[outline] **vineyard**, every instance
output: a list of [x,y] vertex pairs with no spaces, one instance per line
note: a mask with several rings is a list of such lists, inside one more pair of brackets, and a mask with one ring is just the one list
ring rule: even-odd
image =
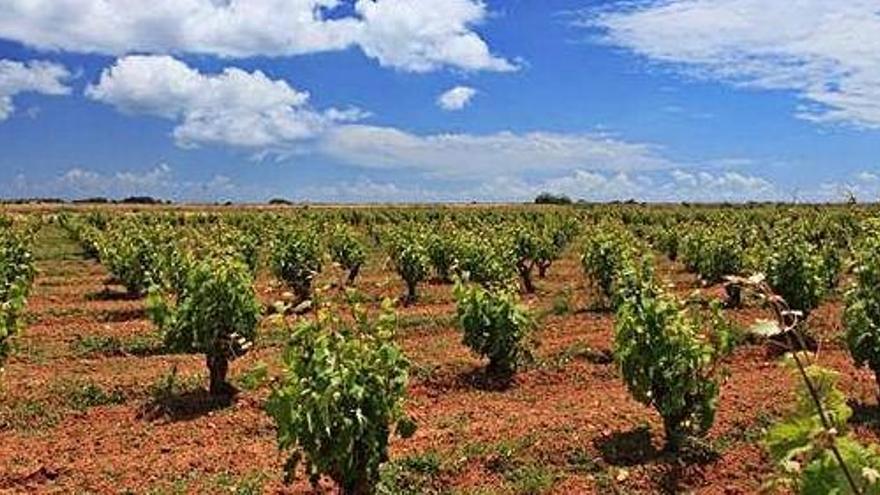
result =
[[502,493],[880,493],[880,209],[856,205],[650,206],[623,205],[367,207],[8,207],[0,220],[0,493],[341,493],[345,494]]

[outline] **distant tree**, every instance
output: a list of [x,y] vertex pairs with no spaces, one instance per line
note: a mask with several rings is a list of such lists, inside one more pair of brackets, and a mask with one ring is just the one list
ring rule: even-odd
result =
[[548,192],[542,192],[535,198],[534,203],[537,204],[554,204],[565,205],[572,204],[572,200],[567,196],[562,194],[558,195]]
[[271,205],[283,205],[288,206],[293,205],[293,202],[283,198],[273,198],[269,200],[268,204]]
[[72,201],[75,204],[105,204],[110,203],[109,199],[105,197],[89,197],[91,198],[76,199]]
[[146,204],[148,205],[163,204],[163,201],[149,196],[131,196],[133,197],[128,197],[120,201],[120,203],[125,204]]

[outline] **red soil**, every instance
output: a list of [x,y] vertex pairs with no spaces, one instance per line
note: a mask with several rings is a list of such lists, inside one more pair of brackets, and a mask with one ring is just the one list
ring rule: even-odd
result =
[[[730,374],[723,386],[717,418],[708,438],[722,453],[718,460],[705,464],[686,464],[661,452],[662,428],[657,413],[631,399],[614,365],[589,361],[578,349],[610,350],[614,318],[612,314],[578,309],[588,306],[579,266],[573,255],[553,265],[546,279],[537,279],[538,294],[526,299],[538,311],[550,308],[566,287],[571,289],[573,313],[546,316],[537,333],[536,359],[506,390],[494,390],[480,375],[482,363],[463,347],[452,317],[455,310],[449,285],[427,284],[422,289],[422,302],[399,310],[404,325],[398,340],[414,364],[408,409],[420,425],[412,440],[393,439],[392,459],[433,451],[443,458],[443,469],[435,483],[445,491],[511,493],[523,488],[510,478],[505,462],[549,472],[548,493],[647,493],[693,491],[699,493],[752,493],[758,490],[773,468],[759,441],[762,427],[789,406],[794,383],[789,372],[757,345],[740,346],[728,362]],[[173,369],[189,384],[205,385],[205,367],[200,356],[86,352],[81,347],[82,337],[113,337],[123,342],[138,337],[150,337],[155,330],[143,314],[144,302],[104,293],[106,272],[92,261],[41,260],[40,271],[29,306],[31,323],[19,339],[19,350],[7,365],[0,402],[0,492],[18,493],[127,492],[211,493],[223,490],[225,480],[259,479],[263,492],[303,493],[311,489],[302,479],[290,487],[281,484],[283,457],[276,449],[272,423],[262,409],[269,387],[244,392],[228,407],[212,403],[199,388],[177,398],[175,407],[157,414],[150,389]],[[815,313],[811,324],[824,339],[819,362],[842,372],[844,389],[857,401],[875,405],[873,376],[853,368],[850,358],[832,339],[840,333],[838,301],[832,300]],[[404,285],[377,260],[373,261],[356,285],[375,300],[402,294]],[[83,382],[122,394],[118,403],[81,408],[73,407],[63,391]],[[261,360],[277,370],[278,339],[266,339],[249,355],[233,363],[231,375],[239,376]],[[693,277],[671,263],[662,271],[682,296],[698,288]],[[261,277],[259,292],[268,304],[283,292]],[[727,313],[744,324],[763,312],[748,308]],[[865,425],[855,429],[862,438],[876,439],[876,433]],[[340,279],[338,272],[324,275],[322,284]]]

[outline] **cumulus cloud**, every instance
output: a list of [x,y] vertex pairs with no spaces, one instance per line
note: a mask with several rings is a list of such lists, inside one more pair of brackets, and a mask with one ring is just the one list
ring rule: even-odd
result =
[[142,173],[127,171],[121,171],[111,175],[106,175],[90,170],[78,167],[72,168],[57,178],[51,186],[57,191],[64,192],[74,197],[101,196],[129,196],[150,194],[170,185],[172,174],[171,168],[166,164],[161,164],[150,170]]
[[320,184],[297,188],[294,195],[295,199],[301,201],[333,203],[417,203],[451,201],[457,201],[448,191],[429,190],[423,187],[416,187],[389,182],[377,181],[364,175],[353,180],[335,181],[331,184]]
[[216,55],[225,57],[282,56],[342,50],[357,47],[382,65],[408,71],[423,72],[447,66],[469,70],[507,71],[515,68],[510,62],[492,54],[487,43],[472,29],[487,18],[486,6],[479,0],[357,0],[352,8],[342,0],[154,0],[146,9],[140,0],[6,0],[0,3],[0,36],[41,49],[121,55],[134,52],[161,54],[192,53]]
[[162,163],[145,170],[128,170],[106,173],[83,167],[73,167],[47,180],[34,181],[21,173],[7,184],[0,184],[0,195],[8,197],[60,197],[70,199],[78,199],[94,197],[119,198],[134,196],[146,196],[183,201],[214,201],[222,199],[242,200],[265,199],[267,192],[257,188],[240,186],[224,175],[215,175],[203,180],[184,180],[179,178],[171,166]]
[[714,174],[703,172],[670,171],[629,173],[624,172],[612,173],[579,169],[554,178],[530,182],[521,179],[500,177],[486,182],[471,193],[480,198],[492,198],[503,201],[515,200],[520,201],[532,199],[540,192],[550,192],[593,202],[602,202],[633,199],[652,202],[676,202],[683,201],[706,202],[760,200],[773,200],[779,195],[774,184],[764,178],[733,172]]
[[619,7],[588,13],[581,24],[601,30],[605,42],[626,48],[651,60],[669,64],[689,75],[750,88],[793,91],[804,101],[795,112],[799,117],[820,122],[834,122],[869,128],[880,128],[880,13],[876,0],[772,0],[661,0],[645,2],[621,2]]
[[487,14],[483,1],[464,0],[358,0],[355,8],[361,17],[359,33],[356,37],[358,43],[367,56],[377,59],[383,65],[422,73],[446,65],[470,70],[511,71],[516,67],[506,60],[492,55],[487,45],[470,27],[484,21]]
[[203,73],[170,56],[135,55],[118,59],[114,65],[104,70],[97,82],[86,88],[87,97],[113,106],[123,113],[155,116],[175,122],[173,135],[178,145],[185,147],[207,144],[218,144],[252,150],[256,156],[273,155],[286,158],[303,154],[317,154],[365,168],[411,169],[435,176],[472,176],[483,177],[532,171],[549,172],[583,168],[618,171],[668,168],[672,166],[653,146],[625,141],[598,133],[524,133],[500,132],[492,134],[440,134],[418,135],[396,128],[356,124],[368,114],[356,109],[329,109],[321,111],[310,106],[308,93],[293,88],[285,80],[274,80],[259,71],[249,72],[231,67],[214,74]]
[[[576,170],[570,175],[548,180],[535,186],[543,191],[549,191],[559,194],[564,194],[570,197],[595,201],[621,200],[644,197],[651,189],[655,182],[650,177],[641,175],[635,176],[624,173],[609,175],[590,171]],[[534,187],[531,192],[536,192]]]
[[474,199],[497,202],[525,202],[533,200],[539,193],[548,192],[567,195],[572,198],[595,202],[603,202],[644,197],[651,189],[653,181],[649,176],[642,174],[596,172],[587,170],[575,170],[567,174],[543,180],[529,181],[517,176],[499,176],[483,181],[475,187],[461,189],[454,199],[458,201],[466,201]]
[[19,93],[28,92],[33,92],[51,95],[63,95],[70,93],[70,88],[66,86],[65,82],[70,76],[69,72],[61,65],[43,61],[36,61],[22,62],[0,59],[0,122],[10,117],[14,111],[13,97]]
[[714,174],[706,171],[698,171],[690,172],[679,170],[673,170],[670,174],[672,180],[658,188],[659,198],[666,200],[676,200],[677,198],[708,202],[721,201],[766,200],[776,197],[778,193],[776,186],[766,179],[738,172],[726,172]]
[[204,143],[219,143],[237,147],[260,148],[289,145],[312,138],[323,132],[332,124],[359,119],[361,112],[331,109],[325,112],[316,111],[308,105],[309,93],[296,90],[282,80],[272,80],[260,71],[248,72],[235,68],[227,68],[218,74],[204,74],[169,56],[128,56],[118,60],[112,67],[104,70],[98,82],[85,90],[88,97],[109,104],[126,113],[153,115],[178,122],[172,134],[180,146],[192,146]]
[[608,171],[649,170],[672,167],[671,163],[660,155],[653,146],[628,142],[600,134],[568,134],[543,132],[521,133],[503,132],[482,135],[468,134],[446,134],[418,135],[394,128],[363,125],[345,125],[330,130],[321,140],[320,149],[324,154],[354,165],[377,168],[409,168],[441,176],[478,177],[492,177],[500,174],[509,175],[529,171],[554,172],[585,168]]
[[437,105],[441,108],[448,111],[454,111],[462,109],[469,104],[473,97],[477,94],[477,90],[473,88],[465,86],[456,86],[439,95],[437,99]]
[[325,185],[315,185],[298,189],[296,193],[296,199],[306,201],[357,203],[469,202],[474,200],[486,202],[515,202],[530,201],[541,192],[550,191],[592,201],[607,201],[637,197],[645,191],[650,179],[643,177],[633,178],[623,173],[611,175],[579,170],[569,175],[543,181],[529,182],[515,176],[500,176],[485,180],[478,184],[459,184],[455,187],[428,187],[377,181],[368,177],[361,177],[355,180],[337,182]]
[[378,182],[368,177],[362,177],[356,180],[302,188],[297,191],[297,199],[311,201],[342,202],[467,202],[475,200],[494,202],[517,202],[530,201],[543,191],[566,195],[574,199],[596,202],[621,201],[632,199],[654,202],[672,202],[687,201],[702,202],[768,200],[778,199],[778,192],[774,184],[760,177],[731,172],[716,175],[678,170],[657,172],[614,173],[578,169],[555,177],[530,181],[514,175],[500,175],[474,183],[436,184],[430,188],[386,182]]

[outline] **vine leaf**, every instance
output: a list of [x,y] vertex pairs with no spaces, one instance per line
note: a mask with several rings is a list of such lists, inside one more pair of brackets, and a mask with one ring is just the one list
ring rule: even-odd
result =
[[769,320],[757,320],[748,330],[749,333],[764,338],[769,338],[783,333],[782,329],[777,322]]

